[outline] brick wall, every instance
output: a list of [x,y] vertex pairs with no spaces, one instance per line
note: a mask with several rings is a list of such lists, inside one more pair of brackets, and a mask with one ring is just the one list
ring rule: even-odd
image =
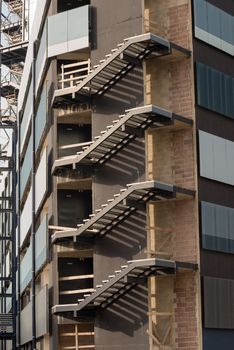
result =
[[189,273],[182,273],[178,274],[175,281],[174,296],[174,321],[175,325],[174,334],[174,345],[173,349],[178,350],[196,350],[200,349],[199,340],[199,326],[197,322],[198,315],[197,310],[199,306],[198,303],[198,292],[199,286],[197,278],[197,273],[187,272]]
[[[158,256],[182,261],[199,262],[199,245],[198,204],[196,199],[160,202],[149,208],[149,246],[152,251],[157,252]],[[148,173],[148,178],[176,185],[184,188],[196,190],[196,150],[195,127],[188,127],[179,129],[167,128],[149,131],[147,135]],[[194,93],[193,66],[191,58],[184,58],[177,60],[169,57],[150,60],[146,63],[145,86],[145,101],[170,110],[187,118],[194,120]],[[172,349],[200,350],[201,339],[200,328],[200,285],[198,272],[178,272],[174,278],[173,299]],[[165,37],[171,41],[188,49],[192,48],[191,2],[187,0],[146,0],[145,15],[146,30]],[[157,291],[160,300],[163,293],[168,291]],[[158,252],[164,241],[165,243],[160,253]],[[152,342],[151,349],[155,348]],[[157,304],[157,292],[156,294],[156,306]],[[158,322],[162,322],[159,317]]]

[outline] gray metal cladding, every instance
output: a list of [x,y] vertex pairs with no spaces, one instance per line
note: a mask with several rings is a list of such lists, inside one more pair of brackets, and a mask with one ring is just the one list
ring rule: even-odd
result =
[[225,252],[230,253],[234,253],[234,208],[232,208],[201,201],[201,212],[202,234],[202,248],[212,250]]
[[203,280],[204,284],[204,328],[230,329],[234,329],[234,280],[209,277],[205,276]]
[[233,77],[222,72],[212,68],[209,66],[199,62],[197,62],[196,65],[197,91],[197,102],[199,106],[204,107],[211,110],[224,115],[233,119],[234,117],[234,79]]
[[225,52],[233,56],[234,54],[234,19],[232,15],[211,4],[207,1],[203,0],[194,0],[194,8],[195,30],[195,37]]
[[199,145],[200,167],[200,176],[210,179],[222,182],[227,184],[234,185],[234,142],[230,141],[206,132],[199,130]]
[[62,12],[48,17],[48,57],[51,57],[68,52],[89,47],[89,6],[88,5],[80,7],[68,11]]

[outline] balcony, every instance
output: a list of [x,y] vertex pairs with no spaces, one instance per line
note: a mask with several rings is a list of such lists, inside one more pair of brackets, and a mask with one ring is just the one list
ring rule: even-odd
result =
[[85,78],[87,77],[91,70],[91,63],[89,58],[88,60],[67,64],[62,64],[61,67],[61,72],[58,77],[58,87],[59,89],[70,88],[75,86]]

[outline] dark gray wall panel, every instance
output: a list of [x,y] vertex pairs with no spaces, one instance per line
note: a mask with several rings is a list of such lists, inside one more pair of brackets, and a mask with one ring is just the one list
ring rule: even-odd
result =
[[202,248],[208,249],[230,253],[234,253],[234,208],[231,208],[210,203],[206,202],[201,202],[201,213],[202,235]]
[[64,190],[60,189],[58,192],[58,223],[60,226],[75,227],[79,224],[83,222],[83,219],[88,218],[88,215],[92,212],[91,195],[92,197],[91,191],[85,191],[81,192],[76,190]]
[[204,293],[204,327],[208,328],[234,329],[234,280],[209,277],[204,277],[203,281]]
[[234,187],[222,183],[211,181],[207,179],[203,178],[199,178],[199,201],[203,200],[209,202],[211,202],[226,206],[233,207],[234,209]]
[[[142,14],[143,4],[142,0],[117,1],[113,0],[91,0],[91,4],[96,15],[96,35],[93,39],[93,49],[91,53],[92,64],[96,64],[100,60],[126,38],[142,33],[142,25],[143,21]],[[128,260],[135,258],[143,257],[146,246],[145,214],[143,212],[139,217],[119,225],[113,232],[105,237],[96,239],[94,258],[94,269],[95,283],[98,283],[116,270]],[[126,312],[127,306],[120,301],[120,306],[113,305],[113,312],[109,309],[98,315],[95,326],[95,348],[99,350],[122,349],[148,349],[148,336],[146,332],[148,319],[146,304],[140,306],[139,316],[136,312],[132,322],[127,319]],[[95,173],[93,184],[93,208],[98,208],[129,183],[145,180],[145,145],[143,139],[137,139],[109,161]],[[143,72],[141,67],[133,70],[113,87],[103,96],[93,100],[92,125],[92,136],[95,136],[120,115],[127,109],[133,108],[144,104],[144,95]]]
[[233,350],[234,338],[234,331],[230,330],[219,330],[203,329],[203,350],[218,350],[222,349],[229,350]]
[[201,263],[200,267],[202,276],[210,276],[220,278],[225,278],[234,279],[234,268],[233,270],[234,262],[234,255],[232,254],[228,254],[220,252],[211,251],[205,250],[201,250],[200,255],[200,259]]
[[142,0],[117,0],[119,1],[111,0],[91,0],[91,6],[95,9],[96,15],[96,39],[93,44],[96,49],[92,51],[92,63],[95,64],[107,54],[121,42],[126,38],[142,33],[143,24],[142,13]]
[[[90,125],[82,125],[62,124],[58,124],[58,146],[64,146],[81,143],[85,142],[89,142],[91,139],[91,130]],[[64,149],[60,149],[58,153],[59,153],[59,157],[62,157],[72,155],[81,150],[80,146],[76,148],[74,147],[75,148]]]
[[146,254],[144,252],[146,249],[146,235],[145,231],[146,223],[146,214],[142,212],[133,215],[122,223],[115,227],[110,233],[103,237],[96,239],[95,250],[95,260],[94,264],[95,274],[95,284],[100,284],[103,278],[113,273],[114,271],[119,269],[121,265],[125,264],[127,260],[132,260],[138,258],[146,258]]
[[196,124],[197,130],[202,130],[212,134],[214,134],[223,138],[225,138],[231,141],[234,141],[234,124],[232,119],[213,112],[202,108],[197,106],[196,111],[197,109],[197,115]]
[[114,350],[118,349],[125,350],[149,350],[149,337],[147,336],[148,322],[148,318],[147,314],[148,308],[148,295],[146,286],[139,286],[111,305],[105,310],[98,313],[95,322],[95,349],[100,350]]
[[212,0],[208,0],[206,1],[213,5],[230,14],[233,16],[234,16],[234,5],[233,1],[228,1]]
[[[75,258],[59,258],[58,260],[59,278],[64,277],[74,276],[81,275],[89,275],[93,274],[93,263],[92,258],[81,258],[83,259]],[[93,278],[86,278],[86,279],[59,281],[59,292],[60,290],[59,303],[62,304],[76,303],[78,298],[83,298],[85,293],[63,294],[60,292],[67,291],[75,291],[79,289],[86,289],[93,288]]]

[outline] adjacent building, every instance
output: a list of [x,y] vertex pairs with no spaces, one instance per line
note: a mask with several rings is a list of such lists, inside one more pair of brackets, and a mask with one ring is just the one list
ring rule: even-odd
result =
[[[18,349],[62,350],[71,349],[121,350],[140,349],[232,350],[234,338],[234,277],[233,273],[234,255],[234,189],[234,67],[234,4],[217,0],[126,0],[40,0],[37,7],[18,95],[18,140],[16,257],[17,261],[17,308],[16,341]],[[2,341],[2,350],[12,348],[12,341]]]

